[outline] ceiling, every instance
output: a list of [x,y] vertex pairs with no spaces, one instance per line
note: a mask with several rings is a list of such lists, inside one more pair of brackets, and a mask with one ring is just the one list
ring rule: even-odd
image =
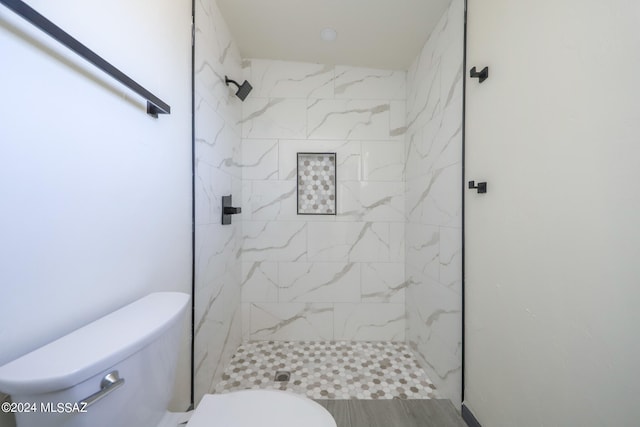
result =
[[[451,0],[217,0],[218,5],[244,58],[258,58],[358,66],[374,68],[406,70],[416,57],[430,33],[449,4]],[[337,33],[337,39],[332,42],[324,42],[319,35],[324,28],[333,28]]]

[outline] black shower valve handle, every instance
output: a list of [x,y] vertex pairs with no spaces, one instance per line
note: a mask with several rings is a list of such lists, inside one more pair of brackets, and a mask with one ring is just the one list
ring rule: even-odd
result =
[[242,211],[240,207],[236,207],[232,206],[232,195],[222,196],[222,210],[221,221],[222,225],[229,225],[232,223],[232,219],[231,215],[240,214]]
[[230,215],[239,214],[242,212],[241,207],[232,207],[226,206],[228,207],[224,207],[223,212],[226,215]]

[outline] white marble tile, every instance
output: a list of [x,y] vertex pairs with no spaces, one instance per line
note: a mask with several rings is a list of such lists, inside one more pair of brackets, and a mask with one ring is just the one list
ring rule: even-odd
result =
[[198,379],[196,385],[196,392],[202,394],[210,391],[212,386],[218,381],[226,363],[241,341],[240,292],[238,284],[240,275],[239,263],[233,262],[239,233],[235,227],[227,227],[223,229],[221,224],[198,226],[196,230],[198,236],[196,256],[195,321],[196,348],[194,354]]
[[343,261],[348,260],[354,262],[390,261],[389,228],[389,223],[353,222],[314,222],[308,224],[308,260],[313,261]]
[[336,216],[320,215],[298,215],[297,210],[296,181],[244,181],[242,213],[243,220],[250,221],[293,221],[300,222],[323,221],[335,221]]
[[[201,104],[205,102],[211,105],[212,108],[237,135],[241,135],[241,125],[240,120],[242,107],[241,101],[234,96],[233,93],[229,93],[229,89],[224,82],[224,77],[220,78],[217,76],[211,78],[208,84],[211,88],[201,87],[205,84],[199,80],[196,80],[195,95],[195,107],[196,111],[200,108]],[[203,117],[204,121],[208,118]]]
[[255,96],[265,98],[333,98],[334,82],[334,67],[329,65],[286,61],[251,59],[251,82],[256,92]]
[[241,160],[240,137],[233,130],[223,118],[216,113],[208,102],[202,102],[196,109],[195,131],[196,157],[198,162],[203,162],[239,178],[241,177],[241,170],[240,166]]
[[405,222],[393,222],[389,224],[389,262],[404,262],[405,256]]
[[361,277],[362,282],[361,286],[362,290],[362,302],[387,302],[404,304],[405,300],[405,289],[408,284],[405,278],[404,263],[363,263]]
[[[231,184],[231,191],[225,195],[232,195],[232,206],[238,206],[243,200],[243,180],[237,177],[233,176]],[[234,226],[242,225],[242,215],[236,215],[234,221]],[[216,222],[218,221],[216,218]],[[222,201],[219,202],[222,203]]]
[[243,302],[274,302],[278,301],[278,262],[273,262],[258,261],[254,262],[242,262],[242,271],[241,294]]
[[[212,68],[206,65],[196,77],[194,90],[195,100],[195,109],[197,111],[203,102],[209,103],[219,116],[239,135],[241,134],[241,127],[239,122],[242,106],[228,94],[228,88],[224,82],[224,78],[214,74]],[[206,79],[201,78],[206,76]]]
[[[242,72],[242,76],[244,80],[252,80],[252,60],[250,59],[243,59],[241,63]],[[251,93],[254,93],[255,89],[254,87]]]
[[462,228],[456,228],[442,227],[440,230],[440,252],[439,257],[440,271],[439,282],[444,286],[461,295],[462,270]]
[[243,209],[240,215],[243,221],[249,221],[252,219],[251,215],[251,211],[250,207],[252,203],[252,199],[255,195],[253,191],[253,184],[257,181],[242,180],[242,202],[239,206]]
[[279,302],[360,302],[360,263],[306,263],[302,262],[288,263],[279,263]]
[[233,177],[217,168],[210,165],[204,162],[196,160],[195,183],[195,221],[197,225],[206,224],[219,224],[221,217],[221,197],[232,193],[233,181]]
[[454,99],[462,99],[463,60],[464,54],[464,24],[459,18],[464,12],[464,6],[462,1],[453,1],[449,9],[442,19],[442,26],[436,29],[440,31],[437,37],[439,42],[436,46],[436,55],[440,58],[441,72],[441,92],[440,97],[443,102],[443,110]]
[[460,295],[461,273],[461,202],[462,175],[461,164],[462,150],[461,137],[462,109],[463,1],[454,0],[436,27],[416,60],[408,70],[408,129],[405,141],[406,212],[408,217],[405,274],[408,286],[405,292],[407,317],[407,339],[418,355],[422,365],[432,378],[442,396],[459,403],[461,368],[461,304]]
[[241,74],[241,57],[237,48],[215,2],[196,2],[194,77],[195,89],[195,205],[196,213],[195,284],[194,296],[196,321],[194,349],[195,367],[195,397],[197,402],[203,394],[213,390],[213,385],[221,379],[224,368],[242,340],[242,313],[240,309],[241,297],[240,293],[241,267],[237,254],[240,247],[242,235],[242,221],[236,221],[230,226],[220,226],[220,199],[222,195],[234,194],[234,201],[242,202],[241,173],[241,103],[224,84],[224,74],[236,76]]
[[434,59],[433,66],[427,69],[425,75],[417,76],[419,78],[411,84],[409,92],[414,94],[413,102],[408,104],[406,126],[409,133],[413,129],[421,127],[442,110],[442,100],[440,99],[441,85],[441,74],[439,62],[439,58]]
[[434,140],[434,136],[437,132],[437,123],[432,121],[409,135],[407,141],[406,165],[405,176],[406,181],[425,176],[430,174],[433,169],[433,162],[438,158],[432,154],[431,150]]
[[238,255],[244,262],[261,261],[283,261],[306,260],[307,252],[307,224],[299,222],[278,222],[248,221],[243,224],[243,237],[242,248],[238,250]]
[[[433,73],[437,68],[440,55],[440,49],[436,41],[437,37],[434,30],[407,72],[407,105],[408,111],[417,112],[423,104],[417,100],[425,98],[422,97],[428,93],[430,84],[423,86],[422,83],[433,81],[434,74]],[[440,22],[437,28],[442,29],[442,25]],[[439,97],[439,95],[432,94],[435,97]]]
[[447,108],[453,100],[462,100],[462,79],[464,78],[463,61],[463,54],[462,50],[454,48],[459,41],[454,41],[449,49],[444,52],[442,58],[442,69],[440,94],[443,109]]
[[200,99],[204,99],[212,105],[214,109],[229,125],[234,127],[236,133],[240,135],[240,129],[237,122],[241,114],[241,102],[234,96],[229,94],[229,89],[224,82],[224,74],[237,75],[241,72],[240,64],[241,60],[239,50],[233,41],[225,22],[220,13],[215,2],[206,3],[196,2],[196,10],[195,33],[196,37],[194,70],[195,78],[196,106],[200,103]]
[[415,88],[417,84],[417,75],[420,57],[418,57],[410,66],[407,72],[407,97],[405,101],[405,106],[407,114],[406,119],[405,117],[407,131],[411,130],[409,116],[412,112],[415,112],[417,108],[416,104],[417,100],[417,94]]
[[350,181],[339,183],[337,196],[338,206],[338,220],[397,222],[404,222],[405,218],[404,211],[404,184],[400,182],[378,182]]
[[250,317],[250,340],[333,340],[333,309],[332,304],[320,303],[252,303]]
[[[267,105],[278,98],[330,98],[332,71],[321,65],[255,60],[246,68],[255,87],[253,96],[268,98],[247,106],[242,124],[250,145],[241,162],[254,164],[244,178],[256,180],[242,189],[248,223],[243,225],[247,251],[239,253],[247,268],[255,267],[253,275],[242,288],[249,298],[268,300],[243,303],[244,339],[292,339],[405,340],[405,325],[409,325],[407,335],[421,351],[437,352],[433,362],[444,387],[459,373],[455,313],[451,297],[459,287],[455,272],[460,266],[455,195],[461,191],[444,182],[453,177],[461,156],[454,111],[461,96],[455,76],[443,76],[456,66],[457,56],[440,47],[448,36],[443,36],[435,47],[426,47],[409,71],[409,91],[402,73],[336,67],[335,98],[307,101],[302,135],[290,137],[293,123],[282,125],[297,112],[283,118],[288,108]],[[300,218],[290,213],[295,210],[296,152],[337,152],[338,208],[342,215],[335,218]],[[264,163],[273,164],[273,153],[259,150],[257,138],[277,138],[278,178],[271,175],[272,167],[261,169]],[[279,302],[274,302],[273,275],[277,272]],[[405,201],[404,174],[409,171],[408,196]],[[433,295],[432,301],[422,302],[425,295]]]
[[459,114],[462,114],[463,87],[464,71],[461,65],[460,66],[458,74],[451,79],[445,80],[444,78],[442,81],[442,91],[446,98],[443,98],[443,110],[449,108],[453,103],[458,102],[460,105],[455,108],[458,108],[460,112]]
[[240,52],[233,40],[226,24],[219,11],[215,2],[196,2],[196,9],[195,34],[196,38],[194,71],[195,77],[196,107],[201,98],[212,104],[215,110],[224,120],[228,125],[234,128],[235,133],[240,134],[238,119],[241,115],[241,102],[229,90],[224,81],[225,74],[235,76],[241,74],[241,61]]
[[336,262],[348,260],[352,242],[347,236],[351,230],[361,226],[361,224],[341,223],[331,222],[308,223],[308,260],[313,262],[324,261],[336,261]]
[[394,237],[403,238],[399,233],[397,236],[390,236],[390,227],[396,224],[391,223],[371,222],[366,222],[359,228],[351,230],[349,237],[352,243],[349,253],[349,259],[353,261],[367,262],[370,261],[394,261],[399,260],[392,256],[393,250],[393,241]]
[[361,145],[359,141],[337,141],[315,140],[280,140],[279,145],[279,179],[284,180],[296,180],[296,174],[297,160],[296,153],[301,152],[335,152],[337,167],[336,177],[338,181],[357,180],[361,180]]
[[428,172],[420,169],[419,163],[422,158],[416,158],[415,153],[417,141],[421,139],[423,134],[422,129],[415,129],[406,135],[404,143],[404,157],[405,161],[404,166],[404,181],[406,182]]
[[296,181],[253,181],[251,189],[252,193],[245,208],[252,219],[253,220],[275,220],[300,221],[304,218],[297,216],[296,193]]
[[406,102],[404,101],[390,101],[390,111],[389,115],[390,123],[389,138],[399,141],[403,141],[407,132],[407,127]]
[[[407,190],[407,215],[410,222],[415,223],[439,225],[456,227],[461,221],[461,194],[460,190],[462,185],[461,178],[460,165],[451,165],[453,166],[438,170],[431,174],[408,181],[406,186]],[[424,185],[426,179],[427,185]]]
[[403,341],[405,336],[405,315],[404,304],[380,303],[336,303],[334,310],[334,330],[335,340],[378,341]]
[[241,324],[242,334],[242,342],[246,342],[250,340],[250,325],[251,303],[242,301],[241,306],[242,326]]
[[361,140],[365,139],[376,140],[390,140],[390,101],[368,100],[309,100],[307,113],[308,127],[307,134],[309,139]]
[[207,102],[203,102],[200,109],[196,110],[196,135],[195,150],[196,162],[195,166],[196,224],[211,223],[220,223],[220,197],[237,191],[239,197],[241,192],[234,187],[234,183],[240,179],[241,171],[239,159],[240,153],[240,139]]
[[195,329],[196,336],[202,337],[206,335],[206,331],[216,330],[216,334],[221,332],[219,328],[223,325],[229,327],[233,317],[235,316],[240,304],[240,295],[236,286],[228,284],[236,279],[229,275],[223,275],[218,282],[226,282],[216,286],[210,283],[210,287],[216,292],[209,292],[202,287],[196,290],[196,298]]
[[194,350],[195,368],[195,394],[200,397],[205,394],[213,391],[215,386],[222,378],[225,366],[229,362],[235,351],[241,343],[242,332],[239,305],[239,301],[226,301],[230,306],[239,307],[227,318],[207,317],[195,337],[196,345]]
[[427,341],[409,341],[410,346],[413,348],[421,366],[436,386],[440,396],[448,398],[453,402],[460,402],[461,366],[461,348],[454,353],[441,351],[444,346],[439,337],[435,336]]
[[406,249],[405,256],[407,266],[410,266],[414,269],[424,274],[437,280],[439,278],[440,270],[439,256],[440,254],[440,227],[418,224],[407,224]]
[[234,68],[233,72],[240,70],[241,57],[227,24],[218,7],[216,2],[210,2],[198,1],[196,4],[196,24],[196,38],[199,43],[194,44],[197,48],[199,44],[203,47],[203,51],[198,56],[204,59],[210,59],[212,63]]
[[[207,309],[222,291],[225,284],[234,289],[239,297],[240,264],[235,262],[235,252],[238,248],[240,231],[237,226],[223,226],[219,224],[197,225],[196,230],[198,238],[196,244],[196,290],[198,297],[195,301],[196,313],[202,315],[207,312]],[[196,323],[200,320],[197,316]]]
[[461,341],[461,302],[459,294],[433,280],[426,278],[420,286],[412,286],[407,292],[407,306],[416,317],[411,321],[417,322],[415,331],[429,331],[422,335],[420,341],[425,343],[437,336],[441,344],[440,353],[454,354],[458,351]]
[[407,71],[407,80],[406,84],[407,86],[406,97],[405,101],[407,112],[412,111],[415,109],[416,94],[414,90],[416,81],[418,77],[419,66],[420,66],[425,49],[423,48],[418,56],[414,60],[410,65]]
[[396,141],[362,141],[362,179],[366,181],[403,181],[404,161],[404,144]]
[[247,98],[243,104],[242,133],[242,138],[253,138],[257,139],[264,138],[274,139],[279,138],[297,139],[306,137],[307,122],[306,113],[306,107],[307,101],[303,99],[271,98]]
[[278,179],[278,140],[262,140],[244,139],[242,142],[242,178],[245,180],[273,180]]
[[[432,150],[438,159],[433,164],[434,169],[438,169],[455,165],[461,170],[462,154],[462,125],[461,121],[463,100],[461,94],[455,96],[452,100],[448,101],[448,105],[443,111],[442,118],[438,117],[438,131],[434,137],[434,150]],[[457,87],[461,90],[462,86],[458,83]]]
[[335,66],[335,97],[345,99],[377,99],[404,100],[406,95],[406,72],[402,71],[386,70],[354,67],[350,66]]
[[409,150],[407,158],[407,166],[406,179],[410,180],[418,176],[426,175],[440,169],[455,165],[461,165],[462,151],[462,126],[460,118],[462,113],[462,98],[452,100],[446,110],[435,116],[417,132],[411,135]]

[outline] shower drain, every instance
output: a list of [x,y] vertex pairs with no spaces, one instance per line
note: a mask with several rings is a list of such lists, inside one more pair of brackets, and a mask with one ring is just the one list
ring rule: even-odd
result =
[[278,382],[287,382],[290,380],[291,374],[289,371],[282,371],[278,370],[275,374],[275,381]]

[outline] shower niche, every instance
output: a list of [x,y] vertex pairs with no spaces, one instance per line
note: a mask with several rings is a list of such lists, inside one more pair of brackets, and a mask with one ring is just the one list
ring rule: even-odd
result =
[[336,215],[336,152],[330,153],[297,153],[297,215]]

